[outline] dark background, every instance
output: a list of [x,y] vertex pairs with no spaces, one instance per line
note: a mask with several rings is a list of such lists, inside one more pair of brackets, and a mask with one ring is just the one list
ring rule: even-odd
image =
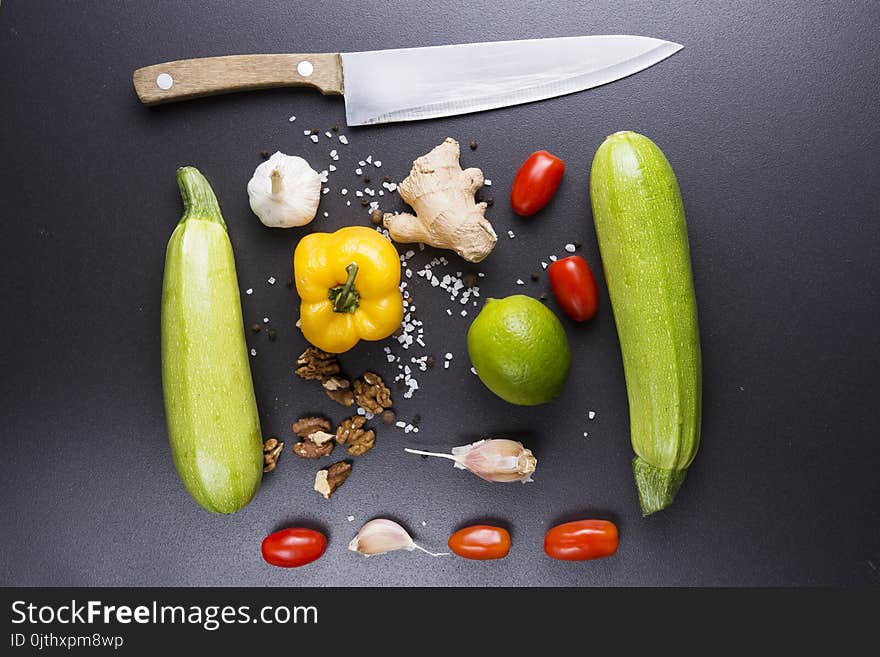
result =
[[[846,585],[880,583],[878,258],[880,202],[878,118],[880,11],[875,3],[763,2],[540,3],[408,2],[7,2],[0,5],[0,200],[3,303],[0,583],[14,585]],[[348,138],[313,227],[322,230],[368,221],[360,207],[347,208],[337,190],[356,187],[355,162],[371,153],[397,181],[407,174],[411,160],[449,136],[480,144],[461,158],[493,179],[491,218],[501,239],[484,265],[483,297],[546,291],[547,280],[529,281],[541,258],[578,239],[598,276],[601,270],[589,206],[587,172],[603,136],[624,128],[642,132],[660,144],[677,172],[687,209],[704,358],[703,446],[673,507],[643,520],[630,473],[627,404],[616,335],[602,276],[599,316],[584,327],[565,321],[573,351],[573,371],[563,397],[538,409],[512,407],[493,397],[470,372],[464,340],[470,317],[446,317],[447,298],[420,279],[412,285],[429,348],[422,353],[455,353],[452,368],[425,373],[412,401],[395,394],[400,418],[423,417],[418,435],[380,426],[376,449],[355,462],[353,475],[329,502],[311,491],[316,464],[292,457],[289,423],[308,411],[347,417],[315,384],[294,378],[291,365],[305,345],[295,326],[297,296],[285,287],[294,245],[304,232],[265,229],[249,210],[245,186],[264,149],[303,155],[320,171],[331,145],[309,143],[302,129],[344,126],[344,101],[307,90],[282,90],[222,97],[147,110],[138,103],[130,82],[133,68],[172,59],[237,53],[337,51],[599,33],[639,33],[683,43],[685,49],[657,66],[606,87],[530,105],[424,122],[342,130]],[[264,432],[288,441],[283,457],[250,506],[230,517],[209,516],[187,496],[175,473],[167,443],[160,381],[159,306],[165,244],[181,212],[174,170],[195,164],[208,176],[221,202],[236,255],[246,322],[269,317],[280,338],[247,335],[259,353],[251,361]],[[508,559],[487,564],[407,552],[364,560],[345,549],[360,524],[377,515],[399,519],[429,549],[441,549],[452,530],[472,521],[496,520],[511,527],[514,545]],[[444,449],[488,435],[519,436],[540,458],[535,484],[488,484],[437,459],[426,461],[402,453],[405,445]],[[541,553],[542,534],[557,521],[601,516],[618,522],[622,540],[616,557],[589,563],[555,563]],[[533,220],[515,218],[506,201],[512,176],[522,159],[542,147],[566,159],[567,176],[554,202]],[[259,541],[272,530],[298,522],[324,528],[331,542],[318,563],[292,572],[271,568],[259,558]],[[379,343],[360,345],[342,360],[352,375],[371,367],[392,376]]]

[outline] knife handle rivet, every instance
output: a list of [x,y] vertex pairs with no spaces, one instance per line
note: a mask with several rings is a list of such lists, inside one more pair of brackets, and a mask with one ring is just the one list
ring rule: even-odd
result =
[[156,83],[159,88],[163,90],[169,90],[173,85],[173,79],[171,75],[167,73],[161,73],[156,79]]
[[311,76],[314,70],[313,64],[309,60],[304,60],[299,62],[297,66],[297,70],[298,74],[304,77],[308,77]]

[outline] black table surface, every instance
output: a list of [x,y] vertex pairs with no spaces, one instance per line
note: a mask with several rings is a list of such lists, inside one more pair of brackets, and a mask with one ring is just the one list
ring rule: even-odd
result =
[[[3,302],[0,585],[860,585],[880,583],[880,383],[880,264],[880,130],[878,126],[880,5],[870,2],[481,3],[477,2],[58,2],[9,0],[0,5],[0,145],[0,199]],[[513,407],[494,397],[470,372],[464,334],[474,314],[447,316],[448,298],[419,278],[411,284],[428,345],[403,356],[454,353],[450,368],[420,374],[420,389],[409,401],[396,392],[396,410],[403,421],[422,416],[418,435],[380,425],[376,449],[356,461],[351,479],[327,502],[311,489],[317,464],[293,458],[290,423],[305,413],[322,412],[338,423],[347,415],[313,383],[296,379],[291,366],[306,344],[296,328],[297,296],[286,287],[294,245],[307,229],[268,230],[250,212],[245,186],[264,149],[303,155],[319,170],[328,167],[331,147],[341,153],[312,229],[369,223],[366,212],[339,191],[357,188],[356,163],[371,153],[396,181],[408,174],[410,162],[448,136],[479,145],[461,156],[492,179],[490,217],[500,236],[495,253],[477,268],[452,257],[447,271],[483,270],[482,297],[549,291],[540,261],[578,239],[599,280],[600,312],[586,326],[564,321],[573,351],[573,372],[560,399],[538,408]],[[661,146],[678,174],[687,211],[704,358],[703,445],[672,508],[642,519],[632,481],[627,404],[618,344],[589,208],[588,177],[592,157],[605,135],[626,128],[648,135]],[[149,109],[139,105],[130,81],[135,67],[174,59],[240,53],[342,51],[585,34],[644,34],[682,43],[685,50],[637,75],[590,91],[518,107],[416,123],[346,129],[343,100],[304,89],[239,94]],[[288,449],[249,507],[229,517],[205,513],[187,496],[174,469],[167,441],[160,377],[160,296],[165,244],[181,212],[174,171],[181,165],[197,165],[215,186],[235,249],[246,323],[269,319],[279,338],[247,334],[263,432],[287,440]],[[442,549],[451,532],[467,523],[493,521],[510,527],[514,545],[507,560],[483,563],[403,552],[365,560],[345,549],[361,523],[378,516],[398,519],[429,549]],[[517,436],[536,452],[540,463],[533,484],[489,484],[442,461],[404,455],[403,446],[444,449],[485,436]],[[583,563],[554,562],[542,554],[542,535],[558,521],[585,517],[611,518],[620,526],[621,548],[613,558]],[[566,177],[552,204],[532,220],[517,218],[506,202],[513,174],[529,152],[544,148],[566,159]],[[274,529],[299,523],[322,528],[330,538],[326,556],[306,569],[276,570],[260,560],[260,540]],[[381,343],[361,344],[342,360],[354,375],[370,367],[392,378]],[[350,145],[332,144],[322,133],[337,123]],[[429,248],[412,259],[417,267],[440,253]],[[322,131],[319,145],[302,135],[310,127]],[[400,210],[402,202],[387,195],[382,207]]]

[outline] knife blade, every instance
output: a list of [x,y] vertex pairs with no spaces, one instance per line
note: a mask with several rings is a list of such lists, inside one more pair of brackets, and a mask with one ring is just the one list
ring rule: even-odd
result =
[[649,37],[626,35],[588,36],[465,44],[345,53],[245,55],[182,60],[140,68],[133,73],[134,86],[141,101],[149,105],[234,91],[291,86],[313,86],[325,94],[344,94],[348,126],[426,119],[468,113],[536,101],[592,88],[626,77],[662,61],[684,47],[678,44]]

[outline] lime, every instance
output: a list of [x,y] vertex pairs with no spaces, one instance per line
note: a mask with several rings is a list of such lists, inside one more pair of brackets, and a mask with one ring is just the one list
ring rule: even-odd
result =
[[543,303],[524,295],[515,295],[501,299],[489,299],[469,328],[467,339],[470,358],[480,379],[491,391],[508,402],[519,405],[535,405],[547,402],[559,395],[570,371],[570,350],[564,329],[557,317]]

